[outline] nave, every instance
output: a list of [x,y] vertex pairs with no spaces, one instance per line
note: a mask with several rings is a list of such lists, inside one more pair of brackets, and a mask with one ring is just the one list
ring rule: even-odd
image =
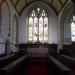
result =
[[38,58],[39,57],[35,58],[36,57],[32,58],[29,58],[28,61],[28,65],[27,69],[23,72],[23,75],[57,75],[55,74],[60,75],[75,75],[75,65],[74,67],[75,62],[75,58],[73,57],[68,56],[63,54],[61,55],[59,54],[55,56],[51,55],[49,55],[45,58],[40,58],[42,57]]
[[29,62],[28,67],[26,71],[27,72],[23,74],[25,75],[48,75],[48,65],[45,63],[30,63]]
[[75,0],[0,0],[0,75],[75,75]]
[[0,59],[0,75],[57,75],[55,74],[60,75],[75,75],[75,65],[74,67],[75,62],[75,58],[73,57],[68,56],[63,54],[61,54],[63,55],[59,54],[55,56],[51,55],[47,55],[46,57],[30,57],[26,54],[27,55],[23,54],[24,55],[21,54],[20,56],[20,53],[17,53],[13,54],[5,56],[1,56]]

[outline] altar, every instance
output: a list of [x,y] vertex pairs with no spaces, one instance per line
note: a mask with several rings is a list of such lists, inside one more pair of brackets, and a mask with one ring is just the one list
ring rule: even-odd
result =
[[48,44],[29,44],[28,48],[27,49],[28,54],[29,52],[29,56],[32,56],[35,57],[33,56],[38,57],[46,57],[46,56],[48,53]]
[[39,43],[34,43],[36,44],[32,43],[29,43],[25,44],[21,44],[21,50],[26,50],[28,55],[31,57],[46,57],[46,55],[50,53],[50,54],[54,54],[57,53],[57,44],[51,44],[43,43],[45,44]]

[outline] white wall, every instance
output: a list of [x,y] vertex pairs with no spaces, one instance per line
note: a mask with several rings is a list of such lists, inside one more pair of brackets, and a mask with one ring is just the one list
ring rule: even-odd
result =
[[[12,51],[17,51],[17,49],[13,43],[12,40],[12,34],[13,30],[12,32],[13,22],[13,16],[16,15],[18,16],[17,11],[16,13],[15,9],[11,3],[10,0],[5,0],[7,1],[2,3],[0,9],[1,7],[1,12],[0,10],[1,14],[1,19],[0,24],[1,22],[1,27],[0,40],[0,54],[3,53],[5,53],[5,44],[7,40],[9,40],[9,44],[10,43],[8,47],[9,47],[7,53],[10,53],[12,49]],[[9,31],[10,33],[10,35],[8,38]],[[1,0],[0,0],[0,4],[1,2]],[[10,32],[9,29],[9,27],[10,28]]]
[[0,36],[0,54],[5,53],[5,45],[3,37]]
[[[15,46],[15,42],[14,44],[15,40],[13,42],[12,37],[13,36],[15,36],[11,33],[13,33],[13,26],[14,22],[13,24],[14,15],[16,15],[19,22],[19,16],[17,12],[14,7],[10,1],[11,0],[7,0],[8,6],[9,4],[10,14],[10,18],[11,16],[10,21],[10,28],[11,28],[10,32],[11,36],[10,34],[10,40],[11,44],[10,47],[11,45],[10,50],[14,52],[18,51],[16,47]],[[16,32],[15,30],[14,33]],[[15,25],[15,27],[16,27],[16,26]],[[15,39],[16,39],[16,38],[15,37]]]
[[1,7],[1,33],[5,39],[6,37],[7,39],[9,32],[9,10],[7,5],[5,4],[7,3],[3,3]]
[[58,27],[57,20],[57,16],[55,12],[51,7],[44,3],[40,2],[36,2],[31,4],[25,9],[24,10],[21,15],[20,17],[19,30],[19,43],[27,43],[28,41],[28,15],[32,9],[36,6],[39,6],[47,10],[48,11],[49,19],[49,43],[58,43]]
[[3,53],[5,53],[5,40],[8,36],[9,32],[9,11],[8,7],[6,3],[3,3],[1,6],[1,27],[0,40],[0,54]]

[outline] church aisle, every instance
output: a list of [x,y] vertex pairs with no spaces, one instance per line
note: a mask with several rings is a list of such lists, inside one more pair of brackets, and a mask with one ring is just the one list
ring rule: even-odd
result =
[[48,75],[48,68],[47,64],[36,63],[32,63],[30,64],[29,65],[29,66],[25,74],[23,75]]

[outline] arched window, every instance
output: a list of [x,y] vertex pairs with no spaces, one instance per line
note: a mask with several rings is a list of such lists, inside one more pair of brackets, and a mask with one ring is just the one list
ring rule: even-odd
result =
[[41,9],[39,7],[31,11],[30,15],[29,16],[29,42],[40,42],[47,43],[48,41],[48,16],[45,10]]
[[72,42],[75,42],[75,22],[72,22],[71,25],[71,38]]

